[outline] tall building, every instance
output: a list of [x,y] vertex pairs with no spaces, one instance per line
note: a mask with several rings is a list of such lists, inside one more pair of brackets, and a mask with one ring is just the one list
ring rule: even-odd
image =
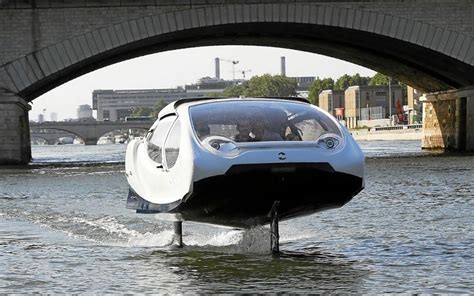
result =
[[342,90],[323,90],[319,95],[319,107],[327,111],[333,115],[336,115],[336,108],[344,108],[345,104],[344,97],[344,91]]
[[50,115],[50,121],[55,122],[57,121],[57,113],[55,112],[51,112]]
[[286,59],[283,55],[281,58],[280,67],[281,68],[280,71],[280,75],[282,76],[286,76]]
[[218,80],[220,80],[220,60],[219,58],[215,58],[215,78]]
[[[403,94],[403,89],[398,85],[391,85],[391,104],[389,104],[389,90],[388,86],[372,86],[362,85],[360,86],[351,86],[345,90],[344,96],[345,98],[345,111],[346,123],[349,128],[356,127],[359,120],[361,120],[361,109],[364,108],[381,107],[382,113],[379,117],[382,118],[389,118],[390,115],[396,114],[399,110],[397,110],[397,106],[405,104],[405,98]],[[396,104],[398,100],[399,104]]]
[[44,115],[43,114],[39,114],[38,117],[38,122],[40,123],[44,122]]
[[82,105],[80,105],[77,110],[77,118],[79,119],[92,118],[92,109],[90,105],[86,104]]

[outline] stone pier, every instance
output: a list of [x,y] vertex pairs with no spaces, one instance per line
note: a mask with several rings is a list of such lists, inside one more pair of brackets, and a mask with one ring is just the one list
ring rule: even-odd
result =
[[31,150],[28,112],[32,107],[24,100],[14,94],[3,91],[0,90],[0,165],[15,164],[27,164],[31,159]]
[[427,94],[423,106],[423,117],[424,115],[423,126],[422,149],[439,149],[461,151],[474,151],[474,86],[469,87],[450,91]]

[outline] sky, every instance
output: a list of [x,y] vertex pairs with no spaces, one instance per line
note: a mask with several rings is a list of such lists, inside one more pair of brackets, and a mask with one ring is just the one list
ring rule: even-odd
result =
[[[256,46],[211,46],[176,50],[153,54],[129,60],[111,65],[89,73],[68,82],[44,94],[33,101],[29,120],[37,120],[39,114],[45,113],[45,120],[49,120],[51,111],[57,113],[58,120],[77,117],[77,109],[79,105],[84,104],[92,105],[92,91],[99,89],[144,89],[173,88],[187,84],[196,83],[199,78],[207,76],[214,77],[215,73],[214,59],[218,57],[222,59],[240,61],[235,67],[235,78],[242,78],[242,70],[247,71],[246,78],[248,79],[256,75],[270,74],[275,75],[280,73],[280,56],[286,56],[286,76],[313,76],[322,78],[329,77],[336,79],[344,74],[353,74],[358,73],[364,76],[373,76],[375,72],[367,68],[336,59],[317,54],[288,49]],[[231,80],[233,75],[232,63],[221,61],[221,78]]]

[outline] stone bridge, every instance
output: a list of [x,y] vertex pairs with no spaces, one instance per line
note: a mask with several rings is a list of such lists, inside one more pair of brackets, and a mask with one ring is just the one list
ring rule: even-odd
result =
[[[295,49],[327,55],[365,66],[393,77],[425,92],[437,92],[454,91],[453,100],[461,100],[461,107],[455,111],[465,113],[454,118],[464,118],[465,128],[455,129],[451,142],[446,142],[446,130],[434,129],[430,136],[446,147],[460,148],[458,138],[464,138],[464,150],[474,149],[474,136],[469,127],[474,126],[474,94],[470,86],[474,85],[474,2],[469,0],[405,1],[375,0],[316,1],[282,0],[224,0],[220,1],[200,0],[120,0],[92,0],[70,1],[42,0],[31,1],[17,0],[1,0],[0,5],[0,89],[0,163],[26,163],[30,158],[28,127],[28,103],[49,90],[74,78],[107,65],[142,55],[175,49],[211,45],[262,45]],[[445,104],[435,104],[434,108],[444,108]]]
[[52,122],[34,123],[30,123],[30,128],[32,131],[39,130],[52,130],[63,131],[75,135],[83,140],[86,145],[96,145],[99,138],[106,134],[117,130],[128,129],[139,129],[148,130],[154,122],[152,121],[119,122],[104,122],[100,121],[96,122],[91,122]]
[[45,141],[48,145],[53,145],[59,142],[59,139],[63,137],[76,137],[76,136],[70,133],[61,130],[45,129],[31,128],[31,123],[30,125],[30,139],[33,144],[35,139],[41,139]]

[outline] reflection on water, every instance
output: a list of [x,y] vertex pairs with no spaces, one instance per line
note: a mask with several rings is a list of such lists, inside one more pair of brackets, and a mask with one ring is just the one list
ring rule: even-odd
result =
[[206,293],[210,292],[225,293],[251,293],[257,291],[264,293],[269,293],[277,291],[283,293],[326,292],[357,292],[361,284],[361,279],[369,273],[368,269],[351,262],[342,256],[338,257],[313,251],[303,250],[296,252],[283,252],[280,256],[262,255],[250,255],[243,253],[212,253],[207,250],[188,248],[171,253],[156,252],[151,255],[161,257],[171,257],[172,264],[171,268],[180,274],[185,274],[187,279],[191,279],[193,286],[199,287],[195,292]]
[[[377,157],[368,159],[366,189],[344,207],[309,216],[282,222],[280,228],[282,254],[273,257],[268,250],[269,243],[268,226],[242,231],[186,222],[183,226],[185,247],[181,249],[173,246],[172,223],[157,220],[151,215],[139,215],[124,208],[128,188],[121,163],[86,165],[74,163],[66,166],[48,165],[34,165],[27,169],[0,169],[0,286],[3,293],[155,293],[322,293],[326,292],[367,293],[394,292],[417,293],[470,293],[474,284],[474,226],[471,219],[474,208],[474,156],[424,156],[425,152],[418,152],[415,157],[387,158],[388,152],[365,143],[365,152]],[[62,151],[59,157],[37,150],[46,162],[56,162],[68,156],[70,161],[80,161],[75,149],[83,149],[84,159],[95,160],[88,147],[61,146]],[[112,145],[104,148],[108,155],[119,156],[124,146]],[[414,143],[392,142],[395,151],[401,151]]]

